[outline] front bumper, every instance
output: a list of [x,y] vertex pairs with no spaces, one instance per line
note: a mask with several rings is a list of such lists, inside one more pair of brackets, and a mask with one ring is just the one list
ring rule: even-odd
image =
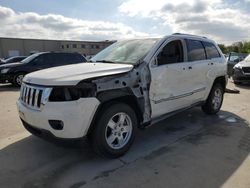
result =
[[246,74],[240,69],[233,69],[233,76],[232,76],[234,81],[239,82],[250,82],[250,74]]
[[[92,121],[94,115],[100,102],[95,98],[82,98],[76,101],[60,102],[49,102],[45,104],[42,110],[37,110],[31,109],[25,105],[22,101],[18,100],[17,105],[19,115],[26,129],[28,125],[35,130],[39,130],[43,132],[48,132],[57,138],[70,139],[80,138],[85,136]],[[62,130],[57,130],[53,128],[49,122],[49,120],[58,120],[63,122],[63,126]]]

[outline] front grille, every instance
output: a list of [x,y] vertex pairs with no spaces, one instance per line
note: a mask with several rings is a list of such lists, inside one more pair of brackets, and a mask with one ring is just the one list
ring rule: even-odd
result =
[[242,67],[243,72],[246,73],[250,73],[250,67]]
[[41,106],[47,102],[49,95],[51,91],[51,88],[47,88],[43,87],[33,86],[23,83],[21,87],[20,94],[20,99],[24,105],[32,109],[39,110],[41,109]]

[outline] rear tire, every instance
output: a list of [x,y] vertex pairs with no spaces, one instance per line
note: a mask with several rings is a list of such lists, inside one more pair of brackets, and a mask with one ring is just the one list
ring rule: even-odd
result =
[[91,135],[91,142],[93,146],[94,151],[100,155],[105,157],[112,158],[116,158],[125,154],[133,143],[137,129],[137,123],[138,125],[137,117],[134,111],[131,107],[126,104],[122,103],[115,103],[104,106],[103,110],[101,110],[97,118],[98,118],[97,123],[96,121],[95,127]]
[[215,114],[219,112],[223,102],[224,92],[224,90],[221,84],[219,83],[215,83],[211,90],[209,95],[205,103],[202,107],[202,109],[205,113],[210,114],[210,115]]
[[12,80],[13,85],[14,85],[18,87],[20,87],[22,83],[22,81],[25,75],[24,73],[17,73],[14,77],[13,82]]

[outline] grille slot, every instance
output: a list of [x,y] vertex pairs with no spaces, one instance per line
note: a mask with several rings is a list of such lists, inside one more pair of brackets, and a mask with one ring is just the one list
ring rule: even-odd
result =
[[250,73],[250,67],[242,67],[243,72],[246,73]]
[[51,88],[49,88],[33,86],[23,83],[21,87],[20,94],[20,99],[24,105],[32,109],[39,110],[41,109],[41,103],[46,101],[47,99],[42,97],[44,96],[46,92],[50,92],[51,90]]

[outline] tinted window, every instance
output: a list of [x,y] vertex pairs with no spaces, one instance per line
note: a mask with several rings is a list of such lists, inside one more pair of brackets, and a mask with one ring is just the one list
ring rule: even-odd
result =
[[60,64],[60,58],[59,54],[53,53],[49,54],[46,54],[45,56],[45,60],[44,60],[46,63],[47,64],[55,65]]
[[181,41],[177,40],[178,41],[173,41],[168,43],[163,49],[158,56],[158,65],[161,65],[173,63],[183,62],[183,49]]
[[220,57],[220,54],[214,44],[207,42],[203,42],[203,44],[205,47],[206,52],[207,56],[207,58],[211,59],[209,58],[215,58]]
[[43,61],[45,61],[45,57],[44,56],[46,55],[40,55],[34,59],[33,60],[32,62],[36,64],[47,64]]
[[79,54],[75,54],[77,62],[86,62],[87,61],[83,56]]
[[63,53],[59,54],[58,55],[58,59],[59,63],[57,64],[64,65],[78,63],[82,62],[86,62],[85,58],[79,54],[78,54]]
[[66,65],[67,63],[66,55],[63,53],[60,53],[56,54],[56,58],[55,56],[56,60],[58,66],[61,65]]
[[23,57],[18,57],[20,58],[16,58],[15,61],[21,61],[25,58]]
[[188,52],[188,60],[191,61],[195,61],[202,60],[206,59],[206,56],[204,48],[202,43],[200,42],[202,41],[192,40],[186,40],[187,44]]

